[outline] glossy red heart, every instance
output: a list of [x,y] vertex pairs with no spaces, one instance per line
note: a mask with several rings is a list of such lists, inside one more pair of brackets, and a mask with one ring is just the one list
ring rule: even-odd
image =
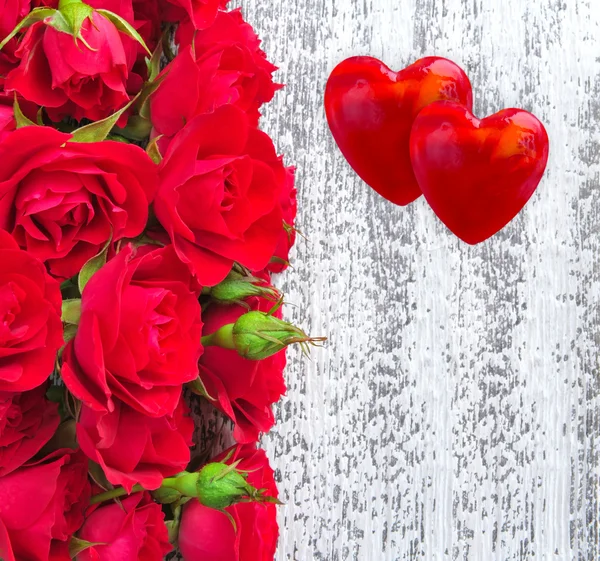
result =
[[548,160],[549,142],[545,128],[535,116],[521,109],[506,109],[482,120],[476,119],[468,109],[458,103],[443,101],[431,104],[420,112],[413,125],[410,141],[411,160],[418,183],[429,204],[440,219],[454,234],[471,245],[482,242],[500,230],[517,215],[535,191],[543,175]]
[[396,74],[379,60],[369,57],[353,57],[342,62],[333,71],[328,80],[325,95],[326,114],[330,129],[342,153],[359,176],[378,193],[392,202],[401,205],[407,205],[422,194],[413,173],[410,158],[409,141],[412,124],[419,111],[434,101],[451,100],[459,102],[472,109],[472,92],[469,80],[463,70],[451,61],[436,57],[423,58]]

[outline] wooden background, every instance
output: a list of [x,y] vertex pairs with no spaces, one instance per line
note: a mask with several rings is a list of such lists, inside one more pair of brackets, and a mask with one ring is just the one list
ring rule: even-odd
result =
[[[600,262],[600,3],[596,0],[241,0],[244,13],[263,38],[270,59],[281,67],[277,78],[288,85],[267,110],[263,124],[289,162],[297,164],[300,205],[299,227],[310,240],[299,240],[293,260],[294,269],[278,281],[288,292],[287,317],[317,335],[329,336],[327,349],[314,351],[310,363],[292,350],[287,376],[290,391],[278,409],[279,423],[263,441],[278,471],[285,506],[281,510],[282,533],[277,561],[406,560],[598,560],[600,556],[599,498],[600,384],[598,377]],[[339,153],[326,126],[321,98],[328,73],[342,58],[359,54],[375,55],[397,70],[425,55],[447,56],[464,67],[473,82],[476,114],[482,117],[512,105],[532,111],[546,124],[552,142],[549,169],[535,196],[516,220],[492,240],[471,248],[450,235],[421,199],[407,208],[394,207],[366,187],[352,172]]]

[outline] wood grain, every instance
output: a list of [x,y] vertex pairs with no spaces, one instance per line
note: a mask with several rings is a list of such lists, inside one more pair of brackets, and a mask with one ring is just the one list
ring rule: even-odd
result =
[[[278,78],[288,86],[267,109],[263,125],[290,162],[297,164],[300,201],[299,226],[310,241],[299,241],[291,270],[280,282],[288,292],[287,318],[331,339],[308,363],[292,350],[287,374],[289,391],[278,410],[279,425],[263,441],[277,469],[284,501],[280,519],[282,533],[277,560],[485,560],[599,560],[600,388],[598,377],[600,261],[600,7],[595,0],[242,0],[243,11],[261,35],[269,58],[281,67]],[[327,75],[338,61],[355,54],[372,54],[398,69],[425,55],[447,56],[465,67],[474,85],[476,114],[484,116],[507,106],[522,106],[546,122],[552,143],[549,170],[536,194],[518,218],[493,240],[472,248],[451,237],[422,200],[406,208],[394,207],[369,190],[351,171],[336,148],[325,123],[322,96]]]

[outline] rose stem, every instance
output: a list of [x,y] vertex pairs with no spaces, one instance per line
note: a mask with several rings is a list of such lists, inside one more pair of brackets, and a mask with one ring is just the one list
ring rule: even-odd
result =
[[95,504],[103,502],[112,499],[142,491],[145,489],[140,485],[136,483],[132,489],[131,493],[128,493],[123,487],[119,487],[93,496],[90,500],[90,504]]

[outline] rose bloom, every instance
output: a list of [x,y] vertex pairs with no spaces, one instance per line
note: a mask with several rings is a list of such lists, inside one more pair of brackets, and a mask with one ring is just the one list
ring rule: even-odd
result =
[[180,259],[187,264],[202,286],[212,286],[225,279],[235,260],[251,270],[261,270],[268,264],[275,251],[283,227],[282,212],[279,202],[282,188],[271,166],[258,158],[249,156],[249,147],[257,137],[257,131],[249,126],[245,114],[234,106],[223,106],[213,113],[199,116],[186,125],[174,138],[160,166],[160,184],[155,203],[156,216],[169,235]]
[[253,135],[252,142],[248,144],[249,155],[268,164],[273,171],[280,186],[280,207],[282,212],[284,227],[280,230],[279,240],[272,259],[267,268],[267,272],[279,273],[286,269],[289,261],[289,253],[296,240],[296,232],[294,228],[297,211],[297,192],[295,186],[294,167],[284,167],[282,157],[277,155],[272,141],[268,135],[261,131],[256,131]]
[[69,540],[80,527],[83,521],[83,511],[88,505],[90,497],[90,485],[88,479],[88,461],[81,452],[68,449],[62,449],[37,462],[25,465],[0,479],[0,557],[5,561],[47,561],[51,559],[65,559],[61,553],[66,551]]
[[163,479],[184,470],[190,460],[190,447],[193,443],[194,422],[189,415],[189,410],[182,398],[173,415],[157,418],[149,417],[115,399],[115,410],[109,413],[99,413],[83,406],[77,425],[77,439],[84,453],[91,459],[101,465],[109,481],[114,485],[123,485],[129,492],[137,482],[146,489],[153,490],[159,488]]
[[200,30],[207,28],[215,21],[219,8],[225,8],[229,0],[159,0],[161,16],[164,21],[180,23],[187,22],[195,29]]
[[111,141],[92,143],[69,142],[70,136],[48,127],[27,126],[6,135],[0,145],[0,227],[12,233],[20,246],[46,263],[51,274],[60,279],[68,278],[77,273],[86,261],[98,253],[110,238],[114,241],[139,235],[145,227],[148,216],[148,206],[154,195],[157,180],[156,167],[144,151],[137,146]]
[[45,382],[53,371],[57,352],[63,344],[63,331],[61,319],[61,308],[62,302],[59,283],[48,275],[42,263],[27,252],[20,250],[13,238],[5,231],[0,230],[0,317],[2,321],[0,325],[0,356],[2,360],[0,367],[0,392],[20,392],[30,390],[39,386]]
[[[283,374],[286,362],[285,350],[260,361],[244,359],[234,350],[230,350],[215,346],[206,347],[200,362],[200,376],[210,396],[217,400],[212,404],[235,422],[233,436],[237,443],[257,442],[260,433],[268,432],[275,423],[272,405],[277,402],[286,390]],[[248,310],[238,305],[220,305],[212,304],[203,313],[204,327],[203,334],[207,335],[216,331],[224,325],[233,323]],[[274,302],[261,298],[253,297],[246,300],[251,309],[266,312],[273,308]],[[281,317],[281,312],[277,311],[274,316]]]
[[118,502],[107,502],[92,512],[87,518],[78,535],[79,539],[95,544],[78,555],[77,561],[162,561],[165,555],[172,550],[161,506],[153,501],[148,493],[136,493]]
[[13,471],[32,458],[52,437],[60,422],[60,417],[58,413],[58,404],[50,402],[45,396],[46,386],[44,385],[24,393],[0,392],[0,478]]
[[179,261],[172,247],[146,246],[136,249],[128,244],[112,259],[92,276],[82,293],[81,316],[76,335],[67,345],[63,354],[62,378],[70,391],[88,407],[99,413],[115,412],[114,396],[143,414],[154,417],[161,417],[172,414],[179,403],[182,385],[198,377],[198,360],[202,352],[200,307],[198,296],[200,289],[185,266]]
[[259,41],[250,26],[244,22],[239,11],[219,14],[214,24],[205,31],[197,32],[192,50],[191,41],[194,31],[192,25],[180,27],[180,34],[191,36],[184,39],[178,55],[163,72],[161,85],[150,99],[151,120],[154,128],[153,135],[164,135],[159,144],[164,153],[170,139],[181,129],[181,125],[199,114],[210,112],[223,105],[233,104],[246,112],[250,125],[257,126],[260,106],[273,98],[274,92],[280,87],[273,83],[272,74],[276,67],[270,64],[259,47]]
[[[184,507],[179,533],[179,545],[184,561],[273,561],[277,545],[278,531],[276,505],[267,503],[239,503],[226,509],[236,521],[237,533],[228,518],[222,512],[203,506],[198,500],[190,500]],[[274,497],[278,496],[274,475],[264,451],[251,445],[233,447],[211,461],[223,461],[228,453],[233,453],[227,464],[241,460],[237,468],[248,472],[248,482],[256,488],[266,490],[266,494]]]
[[7,91],[16,91],[24,97],[45,108],[48,115],[54,122],[68,116],[78,121],[82,119],[101,120],[126,104],[130,98],[127,89],[129,71],[135,61],[135,50],[128,56],[130,38],[120,33],[112,22],[95,11],[90,19],[84,21],[81,33],[89,48],[80,40],[75,40],[72,35],[57,30],[44,22],[38,22],[28,28],[15,54],[20,60],[19,66],[8,73],[5,85]]

